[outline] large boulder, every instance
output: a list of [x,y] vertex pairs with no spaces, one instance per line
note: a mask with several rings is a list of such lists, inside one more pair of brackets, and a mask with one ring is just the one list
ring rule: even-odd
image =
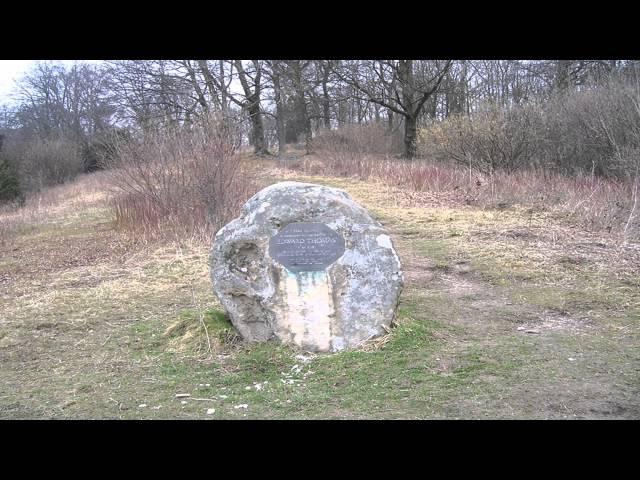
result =
[[248,341],[264,341],[276,338],[285,343],[295,344],[308,351],[327,352],[356,347],[368,339],[385,333],[393,320],[403,280],[400,262],[390,238],[381,225],[375,220],[343,190],[308,183],[282,182],[261,190],[244,205],[240,216],[218,231],[214,239],[210,264],[214,291],[240,334]]

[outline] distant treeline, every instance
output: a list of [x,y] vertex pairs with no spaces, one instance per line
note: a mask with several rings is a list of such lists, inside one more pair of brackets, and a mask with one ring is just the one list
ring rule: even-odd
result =
[[585,171],[604,176],[624,176],[635,173],[640,142],[640,62],[616,60],[342,60],[134,60],[66,65],[49,62],[40,62],[18,82],[14,103],[0,107],[0,200],[19,198],[22,193],[65,181],[84,171],[93,171],[115,154],[114,143],[170,128],[198,125],[213,114],[234,125],[244,143],[252,145],[256,155],[285,154],[289,143],[302,143],[311,151],[314,137],[352,125],[379,124],[388,136],[396,138],[393,153],[408,159],[421,156],[459,162],[489,171],[533,166],[566,172]]

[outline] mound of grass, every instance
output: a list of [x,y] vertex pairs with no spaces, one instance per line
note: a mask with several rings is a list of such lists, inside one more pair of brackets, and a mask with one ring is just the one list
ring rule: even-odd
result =
[[172,352],[189,352],[218,351],[229,345],[239,342],[240,338],[224,312],[213,308],[202,311],[187,309],[182,311],[177,320],[170,324],[162,335],[169,340],[165,351]]

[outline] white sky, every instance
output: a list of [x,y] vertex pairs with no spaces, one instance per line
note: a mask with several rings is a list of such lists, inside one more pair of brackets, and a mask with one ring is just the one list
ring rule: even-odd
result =
[[[33,65],[40,60],[0,60],[0,105],[7,103],[11,103],[10,93],[14,90],[16,80],[17,80],[33,66]],[[51,60],[54,62],[61,62],[65,64],[73,64],[74,60],[65,60],[61,61]],[[92,63],[97,63],[97,61],[88,61]],[[84,62],[84,60],[78,60],[78,62]]]
[[[0,60],[0,106],[14,104],[11,95],[15,90],[16,82],[38,62],[43,60]],[[68,67],[75,63],[99,63],[103,60],[46,60],[47,62],[62,63]],[[238,78],[234,78],[231,84],[230,89],[232,93],[241,95],[243,92]],[[263,101],[267,101],[265,98]]]
[[[14,103],[10,95],[15,90],[15,81],[20,79],[24,73],[28,72],[35,63],[42,60],[0,60],[0,105]],[[102,60],[45,60],[57,63],[62,63],[69,66],[75,62],[100,63]],[[234,78],[231,87],[232,93],[242,93],[242,89],[238,79]]]
[[26,72],[35,61],[31,60],[0,60],[0,104],[9,103],[10,99],[8,97],[9,93],[14,89],[14,80],[18,79],[25,72]]

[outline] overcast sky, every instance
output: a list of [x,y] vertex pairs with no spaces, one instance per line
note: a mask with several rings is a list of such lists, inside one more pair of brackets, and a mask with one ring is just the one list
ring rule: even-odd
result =
[[[15,80],[19,79],[22,75],[30,69],[39,60],[0,60],[0,105],[11,102],[9,95],[15,87]],[[71,65],[75,62],[71,60],[58,61],[54,60],[52,62],[60,62]],[[89,61],[93,63],[97,63],[97,61]],[[84,60],[77,60],[80,62],[84,62]]]
[[[29,71],[37,62],[42,60],[0,60],[0,106],[4,104],[11,104],[12,100],[9,96],[15,88],[15,81],[21,78],[23,74]],[[62,63],[68,67],[77,62],[81,63],[85,62],[92,63],[101,63],[103,60],[46,60],[47,62]],[[230,87],[232,94],[242,94],[242,89],[238,79],[234,78]]]
[[35,61],[31,60],[0,60],[0,105],[9,101],[7,96],[12,90],[14,86],[14,80],[19,78],[24,72],[26,72]]

